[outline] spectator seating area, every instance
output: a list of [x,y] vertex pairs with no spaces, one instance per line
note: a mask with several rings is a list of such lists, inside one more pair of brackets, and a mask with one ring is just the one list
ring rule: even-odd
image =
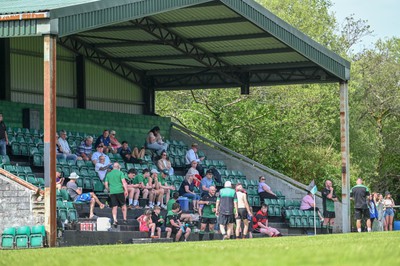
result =
[[1,239],[1,249],[12,249],[17,248],[15,249],[26,248],[40,248],[46,246],[46,234],[44,225],[37,225],[32,227],[26,226],[5,228],[2,234]]
[[[314,228],[314,212],[312,211],[304,211],[297,209],[289,209],[285,210],[285,215],[286,223],[290,226],[288,227],[299,228]],[[321,228],[321,222],[318,215],[317,214],[315,220],[316,226],[317,228]]]

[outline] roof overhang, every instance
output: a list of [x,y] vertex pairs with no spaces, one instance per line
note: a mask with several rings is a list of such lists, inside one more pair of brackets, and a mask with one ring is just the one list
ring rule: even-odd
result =
[[61,3],[59,0],[38,1],[33,5],[29,5],[30,1],[21,1],[27,4],[21,7],[15,6],[15,1],[8,0],[0,9],[0,37],[39,36],[46,34],[56,34],[61,45],[79,54],[142,87],[150,86],[157,90],[234,87],[291,84],[337,82],[350,80],[350,63],[341,57],[327,49],[277,17],[260,5],[251,0],[172,0],[168,1],[150,0],[116,0],[112,1],[98,0],[66,0]]

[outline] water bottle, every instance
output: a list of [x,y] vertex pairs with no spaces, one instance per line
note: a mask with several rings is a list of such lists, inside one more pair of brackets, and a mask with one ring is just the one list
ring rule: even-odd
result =
[[183,224],[180,228],[182,231],[182,233],[185,233],[186,229],[185,231],[185,226]]

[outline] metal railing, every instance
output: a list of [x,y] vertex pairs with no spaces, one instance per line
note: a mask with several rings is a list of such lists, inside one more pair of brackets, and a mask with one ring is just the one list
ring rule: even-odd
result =
[[[194,132],[193,132],[182,126],[171,121],[172,127],[173,127],[187,135],[188,135],[206,144],[227,154],[253,166],[254,167],[259,169],[294,186],[307,191],[308,190],[308,186],[301,183],[295,180],[294,180],[287,176],[280,173],[261,164],[251,159],[225,147]],[[317,195],[320,196],[320,192],[317,192]]]

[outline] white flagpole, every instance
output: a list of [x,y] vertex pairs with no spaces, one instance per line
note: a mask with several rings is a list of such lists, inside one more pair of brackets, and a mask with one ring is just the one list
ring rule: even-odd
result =
[[314,233],[316,236],[316,205],[315,198],[315,194],[313,194],[314,202]]

